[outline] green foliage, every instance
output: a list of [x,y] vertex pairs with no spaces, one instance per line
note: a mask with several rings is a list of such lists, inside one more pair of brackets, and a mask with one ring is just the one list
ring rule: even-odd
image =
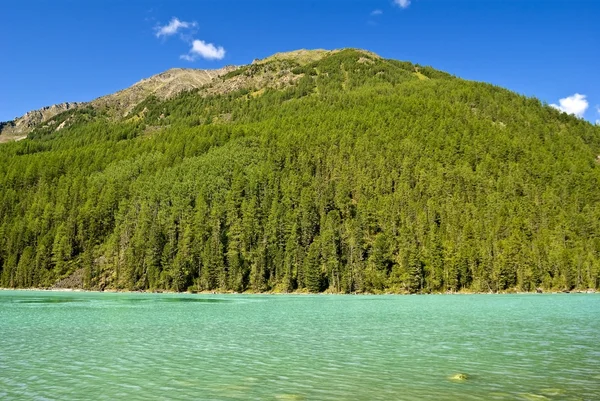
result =
[[600,288],[600,168],[595,160],[600,151],[600,129],[527,98],[488,84],[460,80],[428,67],[379,58],[354,50],[343,50],[302,66],[287,59],[244,67],[224,76],[225,80],[266,69],[290,69],[297,79],[281,89],[243,89],[222,95],[203,96],[198,92],[186,92],[166,102],[150,97],[122,120],[112,120],[94,109],[78,109],[56,116],[53,123],[37,128],[26,141],[0,145],[0,285],[6,287],[45,287],[81,268],[87,288],[259,291],[405,292],[486,291]]
[[224,75],[222,77],[223,80],[227,80],[237,76],[240,75],[246,74],[249,68],[249,66],[243,66],[231,71]]

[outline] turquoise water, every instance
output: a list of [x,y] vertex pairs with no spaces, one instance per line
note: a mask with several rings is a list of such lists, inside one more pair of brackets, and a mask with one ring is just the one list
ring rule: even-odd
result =
[[[600,400],[600,295],[549,295],[321,296],[61,293],[0,291],[0,400],[67,400],[162,399],[185,400],[516,400]],[[466,382],[454,382],[448,378],[458,372],[470,375]]]

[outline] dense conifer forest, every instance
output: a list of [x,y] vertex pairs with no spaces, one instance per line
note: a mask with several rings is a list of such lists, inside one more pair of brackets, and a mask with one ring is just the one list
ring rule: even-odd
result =
[[596,159],[600,152],[600,127],[560,112],[538,101],[489,84],[463,80],[430,68],[382,58],[358,50],[343,50],[314,61],[300,62],[290,58],[242,67],[218,79],[223,82],[264,73],[290,72],[279,83],[257,87],[242,87],[220,93],[196,90],[163,101],[151,96],[121,119],[106,109],[89,107],[66,111],[32,132],[26,140],[0,145],[0,287],[49,287],[78,273],[85,289],[104,289],[196,291],[425,293],[455,291],[522,291],[600,288],[600,168]]

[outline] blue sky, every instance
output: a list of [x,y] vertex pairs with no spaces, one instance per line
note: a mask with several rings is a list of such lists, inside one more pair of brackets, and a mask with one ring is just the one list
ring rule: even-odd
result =
[[174,67],[215,68],[231,64],[246,64],[277,52],[299,49],[356,47],[371,50],[383,56],[432,66],[467,79],[490,82],[542,100],[594,122],[600,119],[600,0],[331,0],[227,1],[56,0],[52,1],[2,0],[0,7],[0,121],[9,120],[30,110],[65,101],[87,101],[129,86],[141,79]]

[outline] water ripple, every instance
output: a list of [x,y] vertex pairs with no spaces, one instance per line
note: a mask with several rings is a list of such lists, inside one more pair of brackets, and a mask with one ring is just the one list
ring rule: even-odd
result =
[[[90,399],[107,400],[192,399],[209,400],[443,400],[596,400],[600,399],[600,295],[583,295],[363,297],[345,296],[209,296],[203,295],[0,292],[0,398],[4,400],[69,400]],[[448,379],[459,372],[470,376],[464,383]]]

